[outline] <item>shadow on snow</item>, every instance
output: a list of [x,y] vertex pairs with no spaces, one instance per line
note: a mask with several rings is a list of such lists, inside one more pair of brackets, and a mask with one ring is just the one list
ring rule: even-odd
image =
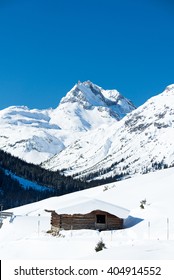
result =
[[127,216],[129,217],[124,221],[124,228],[130,228],[134,226],[143,221],[143,219],[131,216]]

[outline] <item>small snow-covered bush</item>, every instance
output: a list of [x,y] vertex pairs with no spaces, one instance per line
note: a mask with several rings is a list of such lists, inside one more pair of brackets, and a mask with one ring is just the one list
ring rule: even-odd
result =
[[147,201],[146,200],[145,198],[144,200],[140,201],[140,208],[142,209],[146,208],[143,206],[145,206]]
[[104,243],[102,239],[97,243],[97,244],[95,248],[96,253],[97,252],[100,251],[104,249],[106,249],[105,243]]
[[64,237],[62,238],[66,237],[58,231],[56,231],[51,229],[46,232],[47,233],[53,235],[51,236],[60,237]]

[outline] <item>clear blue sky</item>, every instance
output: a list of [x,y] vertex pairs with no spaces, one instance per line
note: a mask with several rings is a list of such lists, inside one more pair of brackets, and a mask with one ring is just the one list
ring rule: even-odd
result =
[[43,108],[56,107],[61,99],[72,87],[78,80],[90,80],[106,89],[116,88],[126,97],[132,100],[137,106],[142,104],[150,97],[160,92],[168,85],[174,82],[174,5],[172,0],[45,0],[0,0],[0,109],[13,105],[25,105],[31,108]]

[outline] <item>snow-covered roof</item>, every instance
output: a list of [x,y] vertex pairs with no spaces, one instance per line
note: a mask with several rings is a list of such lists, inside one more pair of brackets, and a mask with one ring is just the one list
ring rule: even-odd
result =
[[95,210],[101,210],[107,212],[120,218],[127,218],[129,214],[130,211],[129,210],[113,204],[96,199],[88,199],[90,198],[82,200],[80,198],[80,202],[72,203],[74,204],[67,206],[69,207],[55,209],[55,212],[59,214],[72,214],[70,215],[77,214],[86,214],[91,212]]

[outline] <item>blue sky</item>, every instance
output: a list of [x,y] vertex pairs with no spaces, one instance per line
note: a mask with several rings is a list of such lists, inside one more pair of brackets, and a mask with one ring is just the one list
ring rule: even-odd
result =
[[116,88],[126,97],[132,100],[137,106],[142,104],[150,97],[161,92],[168,85],[174,82],[174,8],[171,0],[82,0],[0,0],[0,7],[0,109],[13,105],[25,105],[31,108],[43,108],[56,107],[61,99],[72,87],[78,80],[82,81],[89,80],[106,89]]

